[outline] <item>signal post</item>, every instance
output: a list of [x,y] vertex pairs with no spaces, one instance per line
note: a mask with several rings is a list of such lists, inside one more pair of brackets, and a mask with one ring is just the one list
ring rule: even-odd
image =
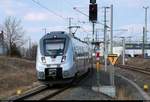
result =
[[92,45],[96,46],[95,47],[95,51],[96,49],[95,54],[95,62],[94,62],[96,65],[96,80],[95,78],[96,82],[96,85],[94,86],[92,86],[92,90],[97,91],[99,92],[100,86],[101,88],[100,81],[100,71],[101,67],[100,58],[100,43],[103,43],[101,42],[92,42]]
[[[95,43],[94,40],[95,26],[96,21],[97,23],[97,7],[96,0],[90,0],[89,9],[89,21],[92,22],[92,30],[93,28],[92,37],[92,42],[91,40],[92,45],[92,49],[93,49],[92,53],[96,53],[94,51],[94,44],[92,43]],[[93,61],[94,63],[93,56],[92,58],[92,68],[93,68],[93,63],[94,65]],[[93,69],[92,69],[92,70],[93,70]]]
[[114,81],[114,73],[115,71],[114,66],[118,58],[118,55],[116,54],[109,54],[108,56],[108,60],[109,60],[111,64],[110,75],[110,84],[113,86],[115,86]]
[[[97,76],[96,74],[97,78],[97,85],[100,86],[100,78],[98,77],[100,77],[99,73],[100,75],[100,66],[101,68],[100,61],[100,53],[98,49],[96,52],[96,72]],[[99,47],[98,48],[99,50]]]

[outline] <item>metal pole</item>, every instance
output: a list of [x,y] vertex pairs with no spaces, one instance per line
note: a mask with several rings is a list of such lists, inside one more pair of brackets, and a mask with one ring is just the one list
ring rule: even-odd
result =
[[106,25],[106,9],[108,8],[104,7],[104,53],[105,67],[105,73],[107,70],[107,46],[106,33],[107,28]]
[[93,33],[92,38],[93,43],[94,42],[94,38],[95,26],[94,22],[92,22],[93,26],[93,31],[92,35]]
[[[92,53],[92,71],[94,71],[94,60],[93,53],[95,53],[94,50],[94,45],[92,45],[92,50],[93,48]],[[94,22],[92,22],[93,26],[92,27],[93,31],[92,29],[93,33],[92,31],[92,42],[94,42],[94,31],[95,33],[94,28],[95,30]]]
[[113,51],[113,5],[111,5],[111,21],[110,28],[111,26],[110,31],[110,52],[112,55]]
[[[150,7],[143,7],[145,10],[145,31],[144,29],[145,33],[145,39],[144,37],[145,41],[144,43],[147,44],[147,9]],[[145,52],[143,53],[147,53],[145,49]],[[144,54],[144,55],[145,55],[146,54]]]
[[98,30],[96,29],[95,33],[96,31],[95,36],[95,40],[97,43],[98,39]]
[[71,19],[73,19],[69,17],[69,33],[71,36]]
[[46,28],[44,28],[45,34],[47,33]]
[[[98,87],[100,84],[100,80],[99,76],[100,78],[99,72],[100,74],[100,57],[99,55],[97,59],[96,57],[96,71],[97,79],[97,83]],[[99,45],[98,48],[99,50]],[[95,52],[98,53],[100,52]]]
[[145,10],[145,41],[147,44],[147,9],[150,7],[143,7]]
[[115,72],[114,65],[112,65],[112,69],[109,71],[111,71],[110,74],[110,82],[113,87],[114,85],[114,74]]
[[125,65],[125,37],[122,37],[123,50],[123,55],[122,55],[123,57],[122,62],[123,60],[122,64]]
[[145,49],[144,44],[145,46],[145,38],[144,40],[145,36],[145,28],[143,26],[143,39],[142,50],[142,54],[144,59],[144,53]]

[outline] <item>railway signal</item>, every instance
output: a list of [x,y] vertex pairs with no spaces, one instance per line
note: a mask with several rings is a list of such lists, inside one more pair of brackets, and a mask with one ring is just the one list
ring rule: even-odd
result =
[[92,21],[93,23],[97,21],[97,7],[96,0],[90,0],[89,9],[89,21]]
[[94,3],[92,4],[96,3],[96,0],[90,0],[90,3]]
[[100,52],[96,52],[96,65],[97,77],[97,84],[99,87],[100,83],[99,81],[100,81],[99,77],[100,65]]
[[97,4],[90,4],[89,7],[89,21],[96,22],[97,20]]

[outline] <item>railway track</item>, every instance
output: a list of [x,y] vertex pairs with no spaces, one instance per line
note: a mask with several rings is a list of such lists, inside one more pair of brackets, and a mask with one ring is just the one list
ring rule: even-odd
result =
[[35,88],[26,92],[23,94],[19,96],[14,96],[7,99],[8,101],[12,101],[25,100],[47,100],[55,96],[68,89],[78,84],[82,79],[87,78],[87,77],[89,73],[89,72],[84,75],[80,77],[79,77],[72,82],[72,83],[66,85],[68,86],[61,86],[53,87],[49,87],[45,85],[42,85]]
[[18,100],[22,100],[29,97],[37,94],[49,88],[45,85],[39,85],[39,86],[34,88],[34,89],[29,90],[25,92],[20,95],[17,95],[10,97],[7,99],[5,100],[11,101]]
[[116,66],[124,69],[127,69],[139,72],[145,74],[150,75],[150,70],[147,68],[139,68],[134,66],[122,65],[118,65]]

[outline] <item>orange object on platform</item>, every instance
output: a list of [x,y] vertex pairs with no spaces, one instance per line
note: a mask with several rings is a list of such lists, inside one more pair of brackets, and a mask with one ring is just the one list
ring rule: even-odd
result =
[[112,54],[108,55],[108,58],[111,64],[114,65],[116,62],[118,58],[117,54]]
[[100,63],[98,62],[97,61],[96,66],[97,71],[99,71],[100,67]]

